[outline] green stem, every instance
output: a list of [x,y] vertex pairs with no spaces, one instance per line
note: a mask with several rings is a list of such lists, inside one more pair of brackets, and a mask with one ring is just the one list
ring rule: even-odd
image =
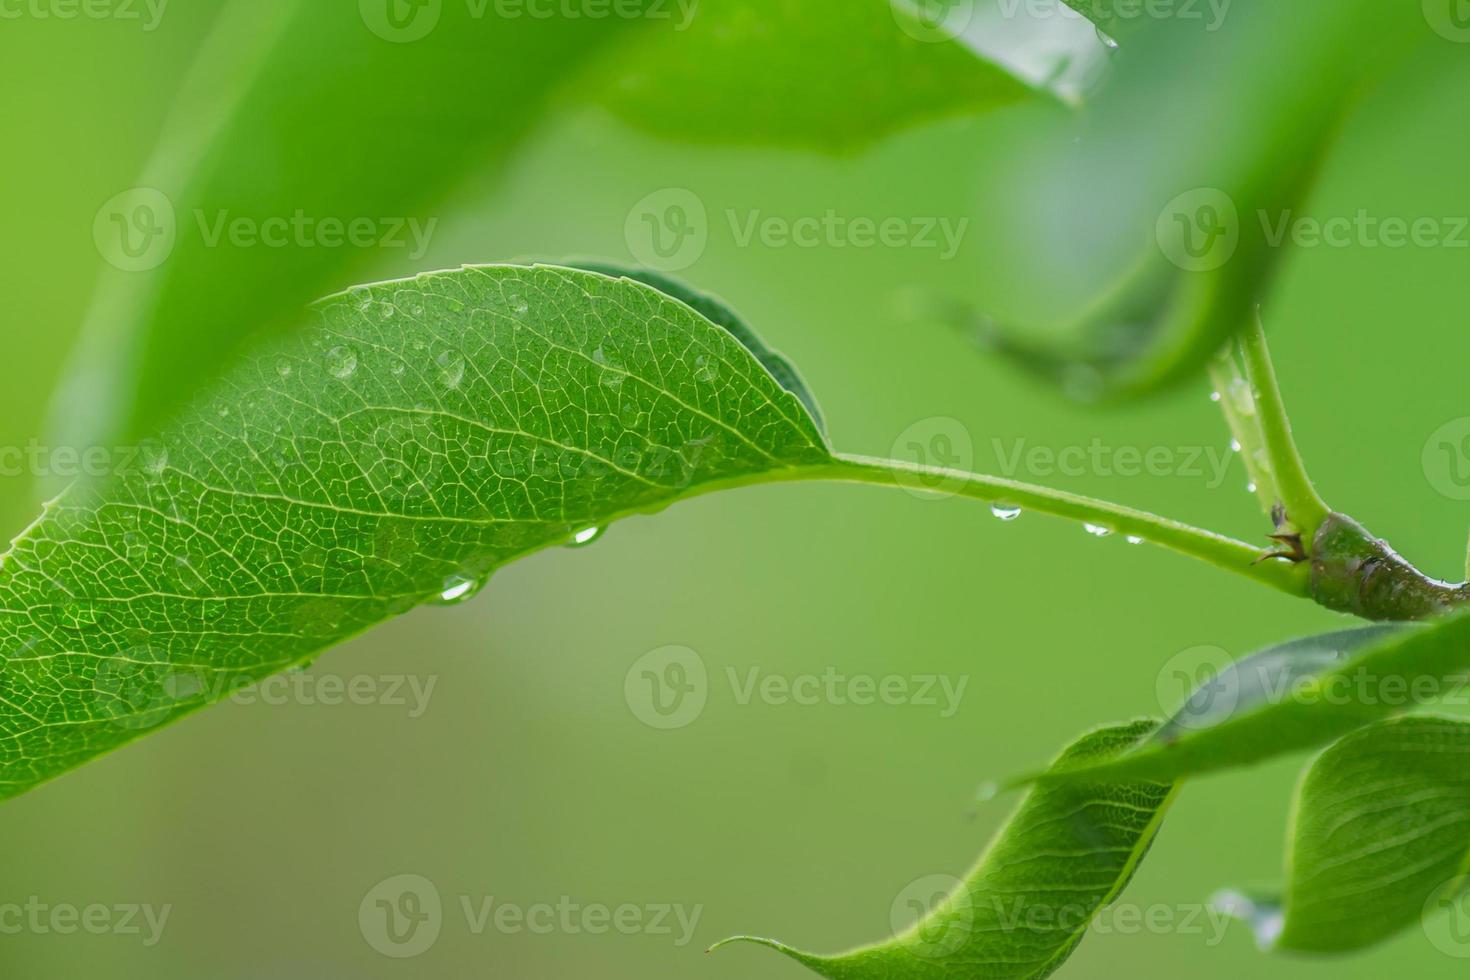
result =
[[1236,444],[1250,483],[1261,504],[1263,513],[1269,516],[1280,499],[1275,476],[1271,469],[1263,434],[1257,418],[1254,401],[1233,352],[1233,347],[1222,352],[1209,364],[1209,374],[1215,390],[1215,395]]
[[1002,478],[869,457],[837,455],[832,463],[802,468],[797,479],[862,483],[957,495],[991,503],[1068,519],[1137,538],[1195,558],[1297,597],[1307,596],[1307,569],[1280,561],[1263,561],[1268,552],[1244,542],[1149,513],[1105,501]]
[[1321,499],[1308,476],[1293,437],[1267,344],[1258,310],[1238,339],[1257,411],[1259,427],[1276,486],[1289,519],[1309,541],[1332,511]]

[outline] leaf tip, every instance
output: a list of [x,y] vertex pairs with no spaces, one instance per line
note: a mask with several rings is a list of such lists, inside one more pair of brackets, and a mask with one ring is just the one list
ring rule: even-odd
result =
[[774,939],[745,935],[738,935],[721,940],[713,944],[705,951],[707,954],[734,944],[751,944],[771,949],[811,969],[817,969],[823,958],[794,949]]

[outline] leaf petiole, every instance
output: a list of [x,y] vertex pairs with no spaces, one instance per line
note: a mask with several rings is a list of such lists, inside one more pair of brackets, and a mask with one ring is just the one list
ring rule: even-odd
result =
[[1247,543],[1163,517],[1110,502],[1002,478],[878,458],[838,454],[831,463],[801,468],[799,479],[861,483],[951,494],[1080,522],[1104,532],[1122,534],[1184,554],[1299,598],[1308,594],[1307,569],[1290,563],[1262,560],[1270,553]]

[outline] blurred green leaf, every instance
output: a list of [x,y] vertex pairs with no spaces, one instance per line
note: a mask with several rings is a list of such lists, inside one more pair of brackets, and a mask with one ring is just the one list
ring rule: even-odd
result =
[[905,33],[885,0],[812,5],[764,0],[696,7],[652,0],[629,0],[614,18],[501,16],[482,4],[399,5],[399,0],[366,0],[360,5],[242,0],[227,8],[138,187],[104,204],[97,231],[109,262],[54,411],[58,442],[75,446],[141,435],[165,420],[253,340],[289,329],[308,300],[389,269],[411,273],[432,240],[446,196],[471,174],[494,170],[597,52],[614,50],[622,71],[654,72],[643,87],[570,86],[578,99],[597,91],[628,114],[682,138],[729,137],[798,145],[857,146],[922,119],[1016,101],[1030,90],[949,38],[929,44]]
[[[1084,399],[1144,393],[1198,370],[1270,295],[1270,289],[1291,242],[1279,234],[1282,219],[1304,207],[1361,100],[1428,34],[1418,10],[1366,0],[1307,0],[1290,4],[1233,5],[1217,21],[1200,5],[1198,18],[1154,17],[1119,49],[1108,84],[1090,101],[1087,114],[1062,119],[1034,135],[983,188],[981,207],[992,215],[991,263],[1007,272],[991,284],[992,297],[950,317],[987,349],[996,350]],[[1032,296],[1003,295],[1012,281],[1029,286]]]
[[1134,749],[1102,764],[1056,768],[1029,778],[1046,782],[1071,780],[1170,779],[1238,767],[1321,746],[1364,726],[1439,701],[1463,685],[1470,666],[1470,614],[1463,613],[1426,625],[1380,625],[1295,642],[1257,654],[1204,683],[1181,712],[1154,736],[1140,741]]
[[[836,956],[815,956],[771,940],[742,937],[737,940],[768,945],[830,980],[1000,980],[1038,980],[1056,971],[1078,946],[1095,916],[1118,898],[1148,850],[1173,798],[1174,788],[1166,783],[1126,783],[1036,787],[994,840],[977,866],[945,896],[929,895],[927,878],[904,893],[921,918],[910,928],[885,943]],[[1061,766],[1097,765],[1152,732],[1155,723],[1140,722],[1091,732],[1065,750],[1056,763]]]
[[308,326],[254,352],[146,447],[136,464],[100,483],[71,487],[17,540],[0,565],[0,648],[8,657],[0,679],[0,795],[11,796],[250,683],[310,660],[325,648],[424,602],[468,599],[499,566],[545,547],[587,541],[611,521],[718,488],[775,480],[796,467],[830,460],[826,442],[798,398],[782,388],[738,339],[674,299],[639,283],[572,269],[500,265],[361,287],[319,303]]
[[[203,51],[140,185],[148,190],[110,203],[99,218],[112,268],[106,269],[55,411],[58,440],[71,446],[143,435],[165,420],[254,340],[291,328],[311,299],[378,273],[386,265],[413,272],[441,217],[444,197],[468,175],[497,167],[538,118],[568,70],[627,31],[630,20],[506,18],[475,4],[398,5],[398,0],[328,3],[293,0],[238,0],[227,7]],[[345,233],[355,221],[367,229],[357,237]],[[242,238],[231,231],[237,221],[250,233]],[[297,230],[296,217],[313,223]]]
[[[1020,101],[1036,93],[1004,69],[984,60],[958,40],[963,25],[925,14],[925,3],[906,4],[905,0],[725,0],[690,13],[686,31],[677,24],[651,25],[638,39],[611,52],[596,74],[596,98],[620,117],[656,135],[705,143],[751,143],[845,152],[858,149],[894,131],[926,120],[980,111]],[[956,4],[959,19],[969,20],[970,4]]]
[[1360,729],[1334,744],[1315,760],[1298,790],[1289,833],[1287,879],[1284,903],[1227,894],[1216,900],[1251,919],[1263,946],[1281,951],[1340,953],[1372,946],[1439,912],[1435,900],[1453,901],[1464,888],[1470,853],[1470,721],[1422,716],[1389,720]]

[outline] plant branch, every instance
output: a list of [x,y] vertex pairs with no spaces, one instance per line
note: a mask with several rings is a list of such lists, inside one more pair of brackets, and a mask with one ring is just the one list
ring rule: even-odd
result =
[[1258,310],[1238,339],[1256,411],[1256,420],[1280,501],[1284,506],[1289,519],[1309,541],[1332,512],[1317,493],[1308,475],[1294,440],[1270,355]]
[[1308,591],[1307,569],[1287,562],[1262,560],[1270,553],[1251,545],[1219,534],[1113,503],[1007,479],[877,458],[838,455],[832,463],[802,469],[796,478],[872,484],[935,493],[946,493],[1077,521],[1102,531],[1119,533],[1193,557],[1294,596],[1305,597]]

